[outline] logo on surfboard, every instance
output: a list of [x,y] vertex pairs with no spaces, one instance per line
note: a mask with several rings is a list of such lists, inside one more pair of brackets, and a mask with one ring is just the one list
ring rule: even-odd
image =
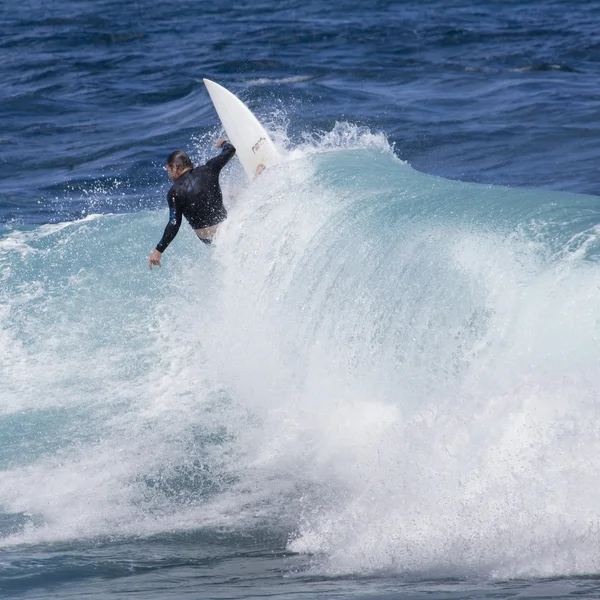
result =
[[261,137],[252,148],[252,152],[255,154],[259,151],[262,146],[266,141],[266,138],[262,137]]

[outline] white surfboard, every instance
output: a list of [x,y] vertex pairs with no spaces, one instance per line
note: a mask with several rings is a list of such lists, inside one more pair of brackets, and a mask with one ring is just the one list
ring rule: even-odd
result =
[[238,157],[246,173],[251,180],[263,170],[280,162],[281,156],[267,132],[248,108],[236,96],[220,85],[208,79],[203,79],[223,126],[229,139],[236,149]]

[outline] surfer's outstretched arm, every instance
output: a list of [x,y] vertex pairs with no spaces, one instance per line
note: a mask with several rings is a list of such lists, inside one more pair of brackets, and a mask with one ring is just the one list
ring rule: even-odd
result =
[[182,210],[176,198],[175,192],[171,190],[168,195],[169,215],[169,221],[164,231],[163,236],[152,253],[149,259],[149,266],[151,270],[153,265],[161,267],[161,258],[162,254],[177,234],[181,225],[182,219]]

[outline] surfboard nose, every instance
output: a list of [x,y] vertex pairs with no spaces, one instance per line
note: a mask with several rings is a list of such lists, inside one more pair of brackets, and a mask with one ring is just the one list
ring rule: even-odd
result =
[[281,161],[281,156],[268,133],[248,107],[232,93],[224,87],[209,79],[203,78],[204,83],[223,126],[228,137],[237,150],[237,155],[250,181],[266,168],[273,166]]

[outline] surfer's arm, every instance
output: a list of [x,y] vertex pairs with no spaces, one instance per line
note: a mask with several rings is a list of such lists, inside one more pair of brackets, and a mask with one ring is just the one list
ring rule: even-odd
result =
[[182,220],[182,213],[181,208],[176,200],[175,192],[171,189],[168,194],[169,216],[169,221],[164,231],[163,237],[157,245],[156,248],[162,254],[178,233]]
[[224,166],[228,163],[235,154],[236,150],[234,146],[227,140],[218,140],[223,143],[221,143],[221,153],[217,156],[209,160],[206,164],[206,166],[215,171],[220,172]]

